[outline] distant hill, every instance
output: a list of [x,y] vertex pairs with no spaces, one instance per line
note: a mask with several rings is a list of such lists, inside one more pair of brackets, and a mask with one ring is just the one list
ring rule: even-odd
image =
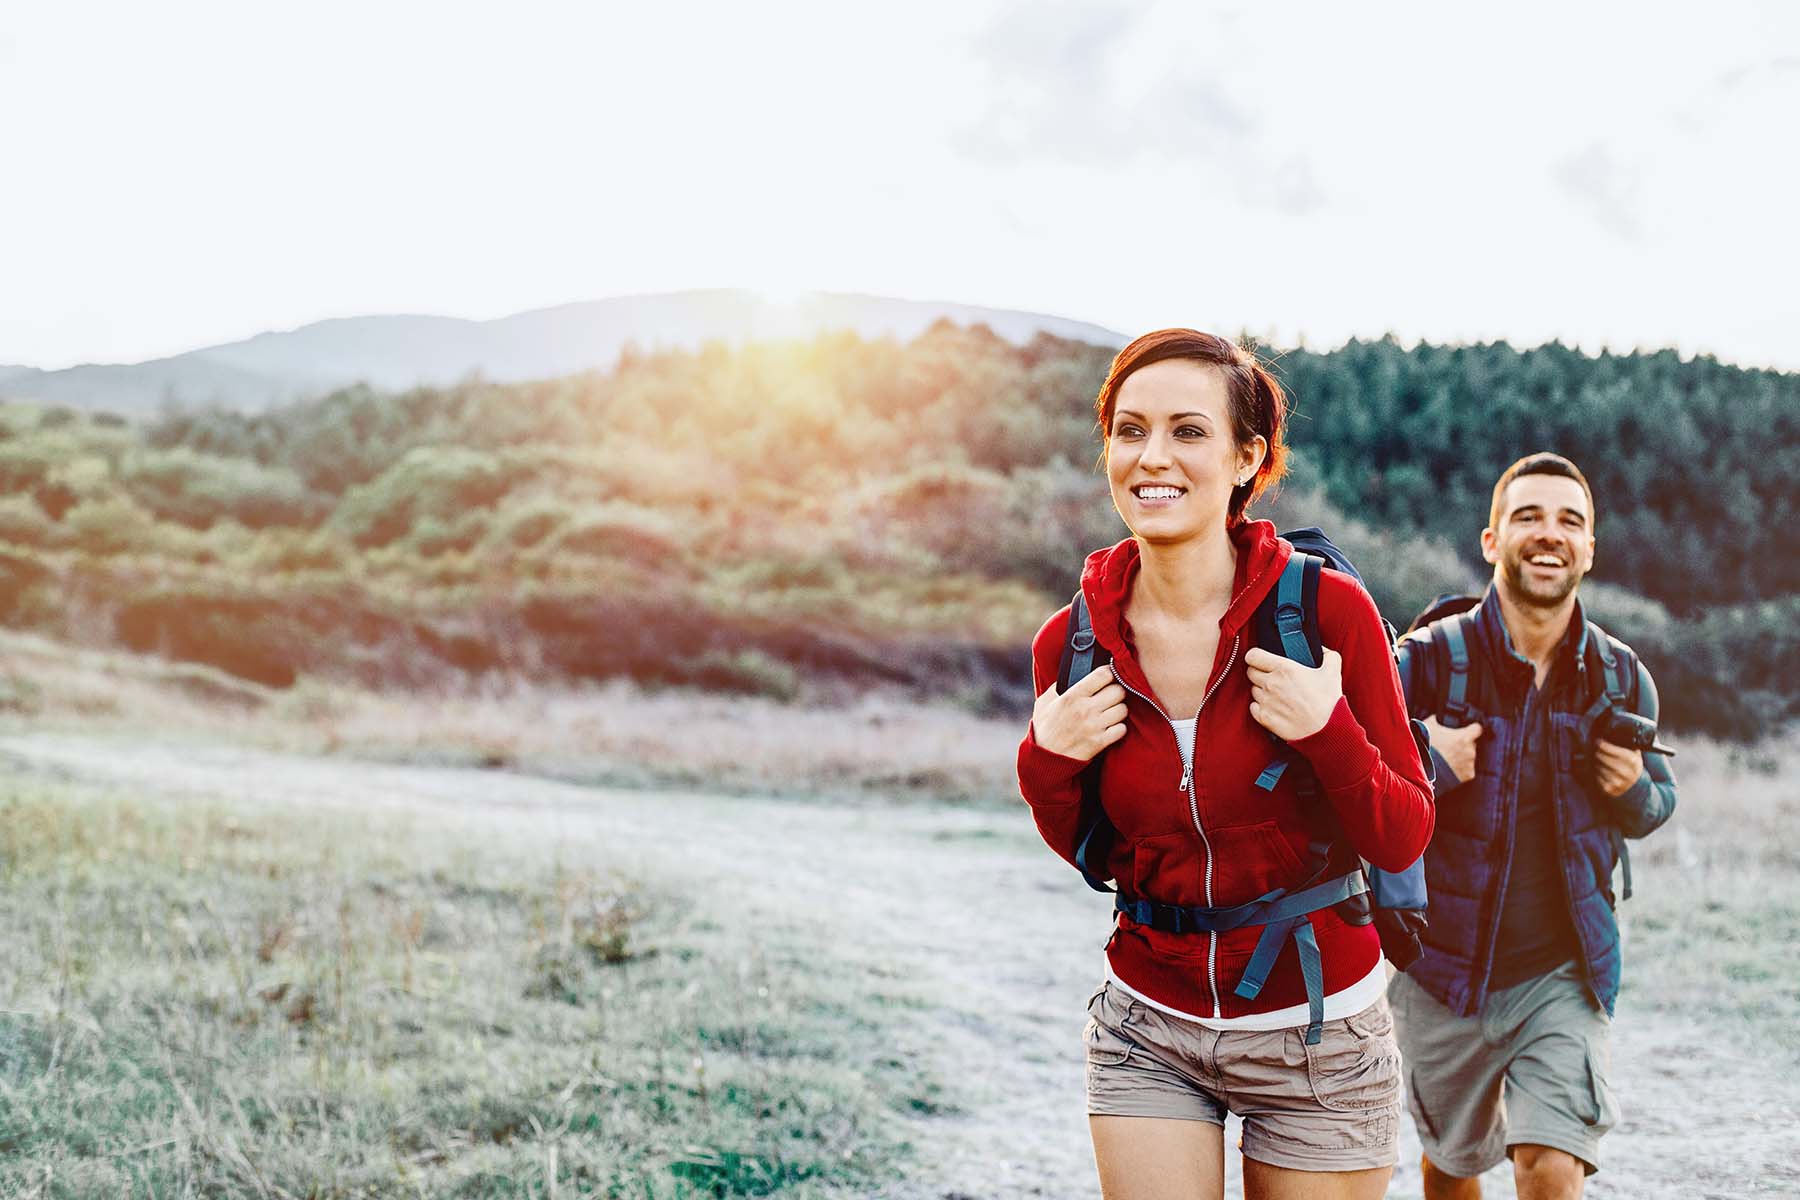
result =
[[129,414],[153,414],[168,405],[254,411],[361,382],[386,391],[452,383],[475,372],[497,381],[523,381],[612,367],[628,342],[642,349],[692,348],[708,342],[812,337],[844,329],[869,339],[887,336],[908,341],[944,317],[961,325],[984,324],[1003,338],[1021,345],[1041,332],[1093,344],[1118,347],[1127,339],[1102,327],[1048,315],[957,304],[814,292],[779,302],[753,291],[717,289],[618,298],[554,307],[487,321],[400,314],[336,319],[137,364],[85,365],[54,371],[0,365],[0,397]]

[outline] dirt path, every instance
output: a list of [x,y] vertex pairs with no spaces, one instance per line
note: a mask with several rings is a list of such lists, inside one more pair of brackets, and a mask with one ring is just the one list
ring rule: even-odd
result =
[[[1041,846],[1024,811],[988,812],[925,807],[849,808],[684,793],[601,790],[495,772],[371,765],[341,760],[284,756],[225,746],[32,733],[0,736],[0,756],[11,768],[243,802],[410,809],[528,836],[591,834],[629,850],[622,861],[642,877],[729,905],[775,928],[812,928],[831,952],[919,986],[938,1005],[927,1028],[912,1028],[906,1050],[931,1057],[958,1113],[919,1121],[917,1175],[892,1194],[905,1197],[1078,1197],[1096,1194],[1081,1104],[1081,1004],[1100,978],[1108,906]],[[1590,1196],[1650,1200],[1800,1194],[1800,1077],[1739,1039],[1701,1037],[1685,1023],[1634,1008],[1628,993],[1617,1028],[1614,1075],[1627,1118],[1607,1142],[1606,1170],[1589,1188]],[[1418,1196],[1417,1144],[1405,1119],[1401,1163],[1390,1196]],[[1498,1170],[1485,1181],[1488,1196],[1512,1196],[1511,1178]],[[1004,936],[977,914],[1005,912]]]

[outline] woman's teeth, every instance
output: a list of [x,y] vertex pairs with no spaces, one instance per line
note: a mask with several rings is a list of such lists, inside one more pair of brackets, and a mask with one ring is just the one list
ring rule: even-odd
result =
[[1180,488],[1156,486],[1157,487],[1142,487],[1135,489],[1136,494],[1140,499],[1149,500],[1171,500],[1179,498],[1183,492]]

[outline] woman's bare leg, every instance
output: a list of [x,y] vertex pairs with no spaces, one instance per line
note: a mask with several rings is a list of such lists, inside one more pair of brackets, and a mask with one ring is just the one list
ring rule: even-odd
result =
[[1208,1121],[1091,1115],[1090,1126],[1103,1200],[1222,1200],[1224,1183],[1223,1128]]
[[1245,1158],[1243,1162],[1246,1200],[1376,1200],[1385,1195],[1394,1168],[1386,1167],[1336,1172],[1306,1171],[1280,1167]]

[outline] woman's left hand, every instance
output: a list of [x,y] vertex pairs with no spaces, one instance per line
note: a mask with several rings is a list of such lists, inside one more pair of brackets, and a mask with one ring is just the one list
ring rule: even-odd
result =
[[1247,651],[1245,662],[1252,690],[1251,715],[1258,723],[1281,740],[1291,742],[1317,733],[1325,726],[1342,693],[1342,656],[1336,651],[1325,647],[1321,666],[1312,669],[1258,647]]

